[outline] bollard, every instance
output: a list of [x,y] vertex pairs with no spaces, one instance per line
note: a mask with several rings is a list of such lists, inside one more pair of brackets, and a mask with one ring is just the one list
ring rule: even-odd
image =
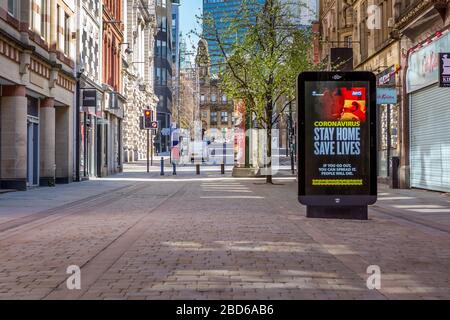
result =
[[398,157],[391,157],[390,162],[390,167],[391,165],[390,171],[391,175],[390,180],[390,187],[393,189],[398,189],[400,188],[399,170],[400,162],[400,158]]
[[160,175],[163,176],[164,176],[164,159],[162,156],[160,162],[161,170]]
[[177,175],[176,170],[176,166],[175,162],[172,162],[173,170],[173,175]]
[[222,149],[223,155],[223,162],[225,165],[226,161],[226,143],[223,143],[223,151]]
[[199,175],[200,173],[200,164],[196,164],[196,174]]
[[225,174],[225,165],[223,162],[221,165],[221,173],[222,175]]

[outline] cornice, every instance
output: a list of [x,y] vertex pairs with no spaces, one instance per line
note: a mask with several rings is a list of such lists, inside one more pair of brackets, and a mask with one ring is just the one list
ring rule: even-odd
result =
[[395,29],[400,30],[406,27],[408,23],[409,23],[416,18],[422,13],[426,11],[427,11],[427,9],[431,8],[433,4],[433,0],[424,0],[420,1],[417,1],[417,3],[415,6],[411,6],[411,8],[400,16],[397,20],[395,25]]

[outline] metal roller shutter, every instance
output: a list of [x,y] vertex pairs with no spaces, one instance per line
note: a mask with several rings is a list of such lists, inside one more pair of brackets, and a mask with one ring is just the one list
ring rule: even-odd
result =
[[411,175],[411,186],[414,187],[446,192],[450,192],[450,88],[439,88],[436,84],[411,94],[410,107],[411,105],[410,120],[410,153]]

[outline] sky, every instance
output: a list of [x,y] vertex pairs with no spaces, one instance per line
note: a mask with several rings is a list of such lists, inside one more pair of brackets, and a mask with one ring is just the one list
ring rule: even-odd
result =
[[203,0],[182,0],[180,8],[180,28],[182,33],[186,40],[187,50],[190,51],[192,50],[192,46],[197,46],[198,38],[194,35],[191,34],[189,39],[188,36],[189,32],[194,29],[200,32],[200,27],[197,23],[196,16],[200,16],[202,14]]

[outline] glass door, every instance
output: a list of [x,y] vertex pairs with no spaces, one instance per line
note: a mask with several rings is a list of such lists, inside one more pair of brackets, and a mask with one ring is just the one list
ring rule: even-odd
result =
[[38,168],[38,162],[39,164],[38,156],[39,126],[36,120],[32,119],[28,119],[27,124],[27,186],[37,186],[39,181]]

